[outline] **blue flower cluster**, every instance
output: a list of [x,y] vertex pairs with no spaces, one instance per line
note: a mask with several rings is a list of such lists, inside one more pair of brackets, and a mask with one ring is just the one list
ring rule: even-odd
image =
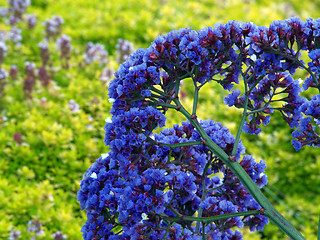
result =
[[[248,96],[248,109],[252,111],[243,129],[246,132],[252,134],[259,134],[261,131],[260,124],[267,125],[269,124],[271,118],[270,114],[276,110],[280,111],[284,119],[292,128],[298,126],[298,122],[302,117],[301,111],[298,111],[299,107],[304,103],[304,99],[298,95],[302,90],[298,80],[294,80],[289,73],[279,73],[271,74],[263,78],[257,83],[250,83],[249,86],[256,85]],[[236,89],[225,98],[224,102],[229,106],[243,107],[244,103],[244,96],[240,97],[241,91]],[[284,102],[281,107],[277,106],[279,101]]]
[[[310,101],[300,96],[302,90],[300,81],[292,77],[298,67],[305,69],[310,75],[303,86],[304,90],[311,88],[320,89],[319,78],[319,54],[317,41],[320,30],[319,20],[308,19],[305,23],[296,17],[285,20],[272,22],[269,28],[256,26],[251,23],[243,23],[231,21],[226,24],[219,24],[196,31],[187,28],[173,31],[158,37],[149,48],[137,50],[121,65],[109,87],[109,101],[113,103],[111,111],[112,119],[107,118],[105,128],[105,142],[109,147],[109,153],[100,158],[89,168],[82,181],[78,197],[81,207],[87,211],[87,221],[82,230],[84,239],[201,239],[204,233],[208,239],[242,239],[240,231],[231,231],[232,227],[249,226],[251,230],[261,230],[268,220],[264,215],[256,215],[217,220],[209,224],[196,224],[193,216],[200,215],[207,218],[223,214],[257,210],[261,208],[238,179],[219,157],[210,151],[200,134],[189,121],[163,130],[157,134],[153,132],[157,127],[164,127],[166,121],[165,114],[168,109],[183,110],[179,102],[180,83],[184,79],[192,79],[198,90],[205,84],[216,80],[226,90],[233,91],[224,100],[225,104],[239,108],[246,108],[248,117],[243,130],[252,134],[258,134],[261,130],[259,126],[268,124],[274,111],[279,111],[291,128],[298,128],[293,134],[293,145],[297,150],[304,145],[319,146],[319,137],[315,130],[319,123],[319,96],[313,97]],[[235,153],[232,157],[235,140],[228,130],[219,123],[207,120],[196,122],[197,126],[234,161],[238,161],[243,168],[259,188],[268,183],[264,170],[266,166],[263,161],[257,162],[249,155],[240,156],[246,151],[240,140]],[[300,58],[302,50],[308,51],[311,62],[306,65]],[[239,79],[243,80],[245,92],[234,88],[234,84],[239,85]],[[311,117],[316,119],[315,126],[311,124]],[[194,113],[189,120],[197,118]]]
[[[299,109],[305,116],[309,116],[300,121],[298,128],[294,131],[292,135],[295,139],[292,140],[292,143],[295,149],[298,151],[301,147],[306,145],[315,147],[319,147],[320,145],[320,139],[319,135],[316,131],[316,126],[320,127],[320,94],[313,96],[310,101],[305,101],[305,103],[301,105]],[[311,125],[312,119],[313,117],[315,124],[316,125]]]
[[[200,140],[200,135],[193,127],[190,122],[182,122],[182,126],[176,125],[172,128],[162,130],[161,133],[145,137],[140,141],[128,141],[125,145],[115,139],[110,142],[111,151],[97,160],[86,173],[81,183],[81,189],[78,193],[78,198],[82,209],[87,209],[87,221],[82,230],[84,234],[84,239],[140,239],[147,234],[152,239],[202,239],[200,235],[195,234],[195,228],[191,222],[181,221],[177,223],[170,222],[170,218],[175,217],[177,212],[183,216],[193,216],[200,208],[204,211],[202,217],[207,217],[229,213],[234,213],[260,209],[259,205],[229,169],[204,145],[194,145],[171,148],[170,144],[186,143]],[[240,232],[225,231],[236,226],[240,228],[247,224],[252,229],[262,229],[264,225],[268,223],[268,219],[262,215],[257,215],[244,218],[236,217],[225,220],[220,220],[207,226],[205,231],[208,236],[219,237],[213,239],[241,239]],[[199,122],[209,137],[226,152],[231,153],[234,146],[234,138],[226,127],[209,120]],[[257,163],[251,156],[245,155],[240,163],[257,185],[261,187],[267,184],[267,179],[264,171],[266,166],[264,162]],[[236,156],[236,160],[240,161],[241,155],[246,150],[240,141]],[[210,168],[204,167],[210,162]],[[203,194],[204,188],[207,194]]]

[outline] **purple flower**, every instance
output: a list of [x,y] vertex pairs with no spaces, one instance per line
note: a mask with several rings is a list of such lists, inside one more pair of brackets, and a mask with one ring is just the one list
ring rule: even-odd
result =
[[16,65],[11,65],[10,69],[9,70],[9,74],[12,79],[15,80],[17,79],[18,70]]
[[19,48],[21,47],[22,36],[21,35],[21,29],[20,29],[16,27],[14,25],[8,33],[8,37],[11,42],[15,43],[16,47]]
[[46,19],[44,23],[43,24],[45,28],[46,37],[46,40],[55,39],[61,34],[62,30],[62,25],[64,22],[63,18],[59,16],[55,16],[53,15],[51,19]]
[[86,64],[90,64],[93,62],[99,62],[100,66],[101,66],[107,63],[108,59],[107,60],[108,54],[109,53],[105,50],[105,46],[101,44],[97,43],[95,44],[91,42],[88,42],[86,46],[85,53],[83,56],[84,59]]
[[61,37],[57,39],[56,43],[56,47],[59,52],[60,50],[60,59],[65,62],[63,65],[64,68],[68,68],[68,61],[70,60],[71,56],[71,52],[73,48],[71,44],[71,38],[67,35],[62,35]]
[[35,15],[29,15],[26,20],[29,29],[33,29],[36,25],[37,21],[37,19]]
[[44,232],[43,228],[42,230],[42,225],[39,220],[32,220],[31,222],[31,219],[28,223],[28,232],[31,232],[37,235],[42,235]]
[[70,102],[69,103],[68,106],[70,110],[74,113],[78,113],[80,110],[80,108],[78,104],[72,99],[68,101]]
[[50,55],[49,50],[48,42],[44,40],[45,41],[40,42],[38,45],[38,46],[40,49],[40,54],[42,62],[42,65],[45,66],[47,65],[50,59]]
[[100,79],[101,81],[107,83],[105,84],[109,84],[111,80],[112,80],[114,76],[114,72],[113,70],[108,68],[104,68],[101,73],[100,75]]
[[134,50],[133,44],[127,40],[122,39],[118,39],[118,42],[116,46],[117,52],[117,62],[121,64],[127,60],[129,56]]
[[19,21],[22,17],[23,13],[25,12],[27,7],[31,5],[31,4],[30,0],[10,0],[8,1],[9,5],[9,10],[12,14],[11,17],[13,17],[17,19],[15,23],[14,24]]
[[15,240],[19,238],[21,238],[21,231],[13,229],[12,230],[10,233],[9,240]]
[[67,239],[67,236],[60,231],[59,231],[55,233],[50,236],[54,237],[54,240],[60,240]]

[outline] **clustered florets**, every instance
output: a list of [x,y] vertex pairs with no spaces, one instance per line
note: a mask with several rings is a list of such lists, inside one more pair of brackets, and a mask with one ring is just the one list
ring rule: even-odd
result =
[[122,39],[118,39],[118,42],[116,46],[117,52],[117,62],[121,64],[122,63],[127,60],[129,56],[134,50],[133,44],[127,40]]
[[56,47],[59,52],[60,50],[60,58],[63,62],[64,61],[63,67],[66,68],[70,67],[69,66],[68,61],[70,60],[71,56],[71,52],[73,48],[71,44],[71,37],[67,35],[63,34],[62,36],[57,39],[56,43]]
[[[218,156],[211,152],[194,126],[194,120],[204,131],[227,155],[232,156],[235,139],[225,127],[210,120],[198,121],[194,113],[190,118],[193,123],[188,121],[153,134],[154,129],[165,126],[165,113],[170,108],[182,111],[181,106],[174,105],[179,97],[180,80],[191,78],[198,89],[210,81],[216,81],[229,91],[234,90],[224,100],[225,104],[239,108],[246,108],[248,117],[243,129],[246,133],[257,134],[261,131],[259,126],[268,124],[274,111],[279,111],[291,128],[298,128],[293,134],[293,145],[297,150],[303,145],[319,146],[319,139],[315,125],[319,125],[320,98],[319,94],[309,100],[300,96],[302,90],[299,80],[295,80],[292,76],[297,68],[304,68],[310,75],[304,88],[313,88],[320,89],[319,78],[319,55],[316,43],[320,34],[319,20],[308,19],[305,23],[296,17],[283,21],[274,21],[269,28],[234,21],[205,28],[197,32],[188,28],[170,32],[157,38],[148,49],[139,49],[134,53],[121,65],[109,87],[109,94],[112,104],[112,119],[107,119],[105,142],[109,147],[109,153],[101,157],[89,168],[82,181],[78,197],[82,209],[87,209],[87,221],[82,230],[84,239],[202,239],[202,234],[206,234],[206,239],[243,239],[240,231],[231,231],[232,227],[249,226],[251,230],[261,230],[268,220],[263,214],[243,217],[234,217],[204,225],[184,220],[188,216],[192,216],[197,212],[206,217],[262,209],[239,180]],[[266,185],[267,178],[264,172],[266,166],[263,161],[255,162],[252,156],[244,155],[244,147],[240,140],[236,153],[231,159],[236,160],[259,187]],[[300,58],[302,50],[308,51],[311,62],[306,66]],[[244,92],[233,87],[239,84],[239,78],[245,83]],[[314,125],[311,121],[312,116],[316,120]],[[171,220],[179,216],[179,221]]]
[[52,19],[46,19],[46,21],[42,24],[45,26],[46,40],[55,39],[61,34],[62,30],[62,24],[64,23],[64,19],[62,17],[58,16],[52,16]]
[[104,45],[97,43],[95,44],[91,42],[88,42],[86,46],[85,53],[83,56],[86,64],[90,64],[93,62],[99,62],[100,65],[103,65],[107,63],[108,52],[105,49]]
[[[172,149],[162,146],[156,143],[172,144],[196,141],[201,140],[200,136],[189,122],[183,122],[182,126],[176,125],[172,128],[165,129],[159,134],[154,134],[150,141],[146,141],[147,136],[134,138],[133,132],[120,139],[115,138],[110,143],[111,150],[109,154],[98,159],[86,173],[82,182],[78,197],[82,208],[87,209],[88,220],[83,229],[85,239],[112,239],[138,239],[142,236],[150,233],[151,239],[160,239],[165,236],[169,239],[183,239],[187,236],[192,237],[194,232],[186,227],[184,233],[174,234],[175,238],[169,238],[178,229],[191,223],[181,221],[180,225],[171,226],[167,237],[164,228],[170,226],[162,219],[166,216],[174,217],[171,207],[184,216],[191,216],[202,207],[204,217],[215,215],[245,211],[259,208],[259,206],[231,171],[224,166],[223,162],[214,156],[206,146],[201,145],[180,147]],[[228,130],[220,124],[207,120],[200,123],[210,137],[225,151],[230,153],[233,149],[234,139]],[[245,155],[240,163],[260,188],[267,183],[267,178],[263,173],[266,166],[263,161],[256,163],[252,157]],[[242,227],[246,224],[253,228],[261,229],[268,222],[267,218],[261,215],[252,217],[248,217],[242,220],[238,217],[219,222],[225,230],[235,226]],[[237,232],[220,232],[217,226],[213,225],[205,230],[210,236],[241,235]],[[202,202],[201,199],[203,186],[201,180],[201,175],[205,176],[205,187],[209,193]],[[236,156],[239,161],[244,150],[244,146],[240,143]],[[123,227],[121,237],[114,234],[114,229],[118,225]],[[147,123],[140,124],[140,117],[137,113],[136,129],[143,126],[148,127]],[[212,162],[211,167],[204,172],[205,166],[208,161]],[[135,115],[128,114],[123,118],[127,120]],[[118,136],[124,134],[118,128]],[[152,228],[160,227],[152,234]],[[110,126],[120,119],[114,119]],[[219,172],[224,177],[218,177]],[[215,174],[214,178],[209,176]]]
[[[300,121],[299,126],[299,128],[295,130],[292,134],[292,136],[297,139],[292,140],[292,143],[296,150],[302,149],[301,148],[301,147],[306,145],[315,147],[319,147],[320,145],[320,139],[319,135],[316,131],[316,126],[320,127],[320,94],[313,96],[310,101],[305,101],[301,106],[298,111],[299,111],[305,114],[305,116],[310,116],[305,118],[304,118]],[[314,118],[314,121],[316,125],[312,125],[312,118]]]
[[27,7],[31,4],[30,0],[10,0],[8,1],[9,7],[7,10],[7,13],[10,13],[9,20],[9,24],[14,25],[22,19],[23,14],[26,10]]

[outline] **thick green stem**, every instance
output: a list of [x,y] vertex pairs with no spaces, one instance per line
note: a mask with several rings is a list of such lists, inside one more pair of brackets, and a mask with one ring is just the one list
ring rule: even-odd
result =
[[238,178],[247,190],[252,196],[260,205],[261,207],[265,209],[265,215],[279,228],[288,236],[295,240],[301,240],[306,239],[291,225],[292,224],[288,221],[276,210],[265,196],[238,162],[230,161],[228,155],[214,142],[210,138],[196,119],[192,118],[190,114],[181,104],[176,98],[175,101],[176,105],[180,107],[179,111],[187,118],[196,129],[200,135],[206,142],[207,147],[229,167],[232,171]]

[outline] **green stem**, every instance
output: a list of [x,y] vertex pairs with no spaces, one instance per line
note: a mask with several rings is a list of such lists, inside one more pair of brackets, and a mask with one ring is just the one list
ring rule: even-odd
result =
[[[236,155],[237,147],[238,149],[238,144],[240,140],[240,138],[245,120],[247,116],[248,99],[248,95],[246,95],[245,98],[245,102],[243,111],[243,115],[241,120],[240,125],[238,129],[237,134],[236,136],[234,145],[233,150],[231,155],[234,156]],[[246,88],[247,90],[247,87]]]
[[[161,240],[165,239],[165,238],[169,232],[170,231],[170,227],[173,225],[171,224],[170,223],[166,229],[165,235],[161,238]],[[147,239],[148,239],[148,238],[147,237]]]
[[242,212],[225,214],[208,217],[198,217],[186,216],[179,214],[179,216],[175,217],[164,217],[164,219],[174,222],[185,221],[195,222],[194,221],[206,223],[210,223],[214,221],[231,218],[234,217],[246,216],[255,215],[261,214],[260,210],[251,210],[253,211]]
[[151,93],[151,97],[153,98],[160,99],[164,97],[162,95],[158,95]]
[[[169,159],[171,159],[172,149],[173,148],[170,148],[169,153],[167,159],[167,161],[164,166],[163,169],[165,169],[168,164],[169,164],[171,160]],[[170,200],[173,201],[173,200],[174,199]]]
[[259,109],[253,110],[247,113],[248,115],[251,114],[258,113],[264,110],[269,109],[265,106]]
[[[252,87],[255,87],[258,83],[261,80],[259,80],[248,90],[247,82],[246,73],[243,73],[240,67],[235,63],[234,63],[235,65],[241,73],[244,81],[245,91],[245,100],[243,112],[242,118],[238,129],[234,144],[233,150],[231,155],[235,157],[236,153],[240,139],[240,138],[243,128],[244,123],[247,116],[247,112],[249,97],[250,94],[253,89]],[[250,66],[251,68],[251,65]]]
[[194,95],[193,108],[192,115],[194,115],[195,117],[196,113],[198,100],[199,90],[197,86],[196,82],[194,82],[194,90],[195,88]]
[[232,171],[238,178],[247,190],[252,196],[260,205],[261,207],[265,209],[265,215],[279,228],[288,236],[295,240],[301,240],[305,239],[291,224],[288,220],[287,220],[276,210],[265,196],[238,162],[234,162],[229,160],[229,156],[214,142],[211,139],[196,119],[192,119],[190,114],[181,104],[176,98],[174,101],[176,105],[180,107],[179,111],[187,118],[196,129],[200,135],[206,142],[207,147],[229,167]]
[[149,137],[148,140],[150,142],[156,144],[154,145],[164,146],[172,148],[174,148],[188,146],[198,145],[202,145],[204,143],[201,141],[197,141],[187,142],[172,144],[167,144],[159,142],[158,142],[154,140]]
[[149,89],[163,96],[165,96],[165,93],[153,86]]
[[179,92],[180,84],[180,80],[176,80],[175,85],[175,98],[179,97]]
[[202,239],[205,240],[206,240],[206,238],[205,229],[206,225],[203,221],[202,224],[203,225],[202,228]]
[[159,106],[163,106],[164,107],[176,109],[176,107],[177,106],[173,105],[170,104],[157,101],[156,100],[156,104]]

